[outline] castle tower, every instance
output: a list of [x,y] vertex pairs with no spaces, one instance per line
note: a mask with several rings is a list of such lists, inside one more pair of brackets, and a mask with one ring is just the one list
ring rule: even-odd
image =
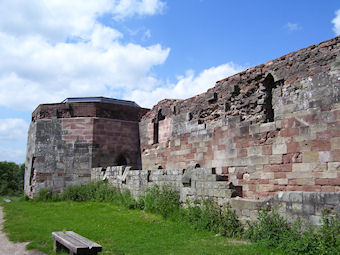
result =
[[32,197],[42,188],[48,188],[59,192],[67,186],[83,184],[90,181],[91,174],[90,169],[94,167],[102,167],[116,165],[129,165],[136,169],[141,169],[141,157],[139,141],[139,119],[149,110],[139,107],[135,102],[101,97],[87,97],[83,98],[68,98],[60,103],[39,105],[32,114],[32,121],[30,125],[28,135],[25,178],[25,194]]

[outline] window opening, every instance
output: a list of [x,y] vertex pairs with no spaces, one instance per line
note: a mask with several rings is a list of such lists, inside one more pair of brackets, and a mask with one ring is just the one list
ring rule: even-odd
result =
[[166,119],[164,118],[166,117],[162,114],[162,110],[160,109],[159,108],[157,115],[153,120],[153,128],[154,126],[153,133],[153,144],[155,144],[159,143],[159,121]]
[[273,100],[273,88],[275,88],[275,84],[273,76],[270,74],[268,74],[263,83],[265,87],[265,94],[266,92],[265,101],[265,122],[272,122],[274,121],[274,117]]
[[119,166],[123,166],[127,165],[127,161],[125,157],[123,157],[125,156],[121,154],[117,157],[116,161],[116,165]]

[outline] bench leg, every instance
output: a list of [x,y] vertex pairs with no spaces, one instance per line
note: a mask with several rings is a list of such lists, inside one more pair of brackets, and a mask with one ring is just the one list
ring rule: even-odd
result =
[[55,253],[60,250],[60,249],[62,245],[54,239],[53,249]]
[[54,252],[57,252],[57,242],[54,238],[53,248]]

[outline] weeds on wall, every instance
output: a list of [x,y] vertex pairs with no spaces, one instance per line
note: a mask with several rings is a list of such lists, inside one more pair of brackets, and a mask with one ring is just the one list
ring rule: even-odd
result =
[[219,207],[216,203],[210,200],[205,200],[207,201],[203,201],[202,205],[191,205],[189,202],[184,210],[183,208],[181,215],[184,220],[190,223],[190,225],[197,229],[207,229],[213,232],[218,233],[224,235],[228,237],[241,237],[244,230],[242,225],[237,216],[236,213],[229,208],[224,208]]
[[131,194],[129,190],[125,190],[121,192],[120,190],[116,188],[111,186],[105,182],[92,182],[85,185],[79,186],[70,186],[65,189],[60,195],[57,193],[47,189],[40,189],[37,196],[34,200],[41,201],[63,201],[68,200],[80,202],[85,201],[110,202],[126,207],[126,208],[133,209],[137,208],[137,203]]
[[248,223],[248,227],[245,233],[244,237],[249,239],[254,242],[260,243],[269,248],[278,248],[284,251],[288,254],[304,254],[313,255],[340,254],[340,219],[339,215],[334,216],[324,213],[322,217],[322,227],[314,227],[298,220],[291,224],[276,212],[260,211],[258,214],[258,220],[252,223]]
[[334,216],[325,213],[322,218],[322,227],[316,227],[307,225],[300,220],[290,223],[276,212],[259,211],[257,221],[249,223],[245,226],[240,222],[235,212],[230,208],[221,208],[214,201],[207,200],[200,204],[193,204],[187,203],[185,207],[181,207],[179,193],[174,187],[167,185],[160,187],[156,185],[148,189],[136,201],[128,190],[121,191],[104,182],[94,182],[81,186],[76,186],[68,187],[63,193],[59,195],[46,189],[41,189],[36,200],[43,201],[58,201],[62,200],[111,202],[117,205],[120,205],[130,209],[140,209],[149,212],[159,214],[166,218],[176,221],[186,222],[195,229],[206,229],[225,236],[235,238],[245,238],[269,248],[277,248],[282,250],[289,254],[327,255],[332,254],[340,254],[340,215]]
[[154,186],[146,190],[143,195],[138,198],[138,202],[139,208],[144,210],[148,212],[155,213],[159,214],[163,216],[163,218],[175,218],[179,211],[180,207],[180,199],[178,191],[173,187],[169,185],[165,185],[161,187],[154,185]]

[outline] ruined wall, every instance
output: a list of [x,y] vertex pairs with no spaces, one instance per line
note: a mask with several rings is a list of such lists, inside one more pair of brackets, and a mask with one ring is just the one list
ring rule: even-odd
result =
[[34,196],[42,188],[48,188],[58,192],[62,191],[68,185],[81,185],[90,181],[92,167],[115,165],[125,163],[140,169],[141,165],[139,146],[138,119],[147,110],[142,108],[123,105],[118,105],[106,103],[80,103],[40,105],[33,113],[29,130],[25,177],[25,195]]
[[182,203],[190,202],[195,204],[200,203],[205,200],[215,201],[218,205],[232,208],[236,213],[242,222],[257,220],[258,210],[270,210],[274,209],[288,220],[293,221],[299,219],[307,221],[314,225],[320,225],[322,215],[325,210],[331,214],[340,214],[340,192],[299,192],[293,191],[279,192],[272,196],[262,199],[250,199],[240,198],[238,189],[222,175],[216,174],[214,169],[210,168],[201,168],[198,166],[189,166],[188,168],[179,170],[133,170],[129,167],[120,166],[104,167],[91,169],[91,180],[100,181],[105,180],[122,191],[128,189],[135,198],[144,193],[146,189],[156,185],[160,186],[169,185],[175,188],[180,193],[180,199]]
[[[138,122],[134,121],[124,121],[111,119],[95,118],[93,126],[94,131],[93,134],[93,142],[95,145],[92,150],[93,154],[92,167],[118,165],[126,165],[133,166],[134,169],[141,169],[141,161],[139,139],[139,131]],[[119,162],[120,158],[122,161],[126,162]]]
[[143,169],[183,169],[189,165],[198,163],[205,168],[215,168],[217,173],[228,177],[230,182],[242,190],[242,197],[255,198],[268,197],[280,191],[307,191],[340,192],[340,55],[340,36],[317,45],[309,47],[247,70],[218,82],[206,93],[184,100],[163,100],[144,116],[140,124],[140,129]]
[[74,119],[59,119],[41,120],[31,123],[29,131],[30,137],[28,141],[29,146],[34,148],[27,153],[26,169],[25,176],[25,194],[32,196],[37,193],[40,188],[50,188],[54,191],[59,191],[68,185],[83,184],[90,180],[90,175],[89,168],[91,168],[91,160],[92,156],[91,147],[93,141],[91,128],[92,120],[88,118],[76,118]]
[[226,205],[231,197],[238,196],[234,186],[224,178],[214,172],[214,169],[208,168],[201,168],[193,166],[189,166],[188,168],[179,170],[131,170],[130,167],[118,166],[111,166],[113,167],[97,168],[93,168],[91,171],[91,179],[98,181],[107,180],[112,185],[122,190],[126,189],[130,190],[133,196],[137,197],[147,189],[155,185],[161,186],[166,185],[170,185],[179,191],[181,200],[182,202],[191,201],[191,202],[209,199],[216,201],[221,206]]

